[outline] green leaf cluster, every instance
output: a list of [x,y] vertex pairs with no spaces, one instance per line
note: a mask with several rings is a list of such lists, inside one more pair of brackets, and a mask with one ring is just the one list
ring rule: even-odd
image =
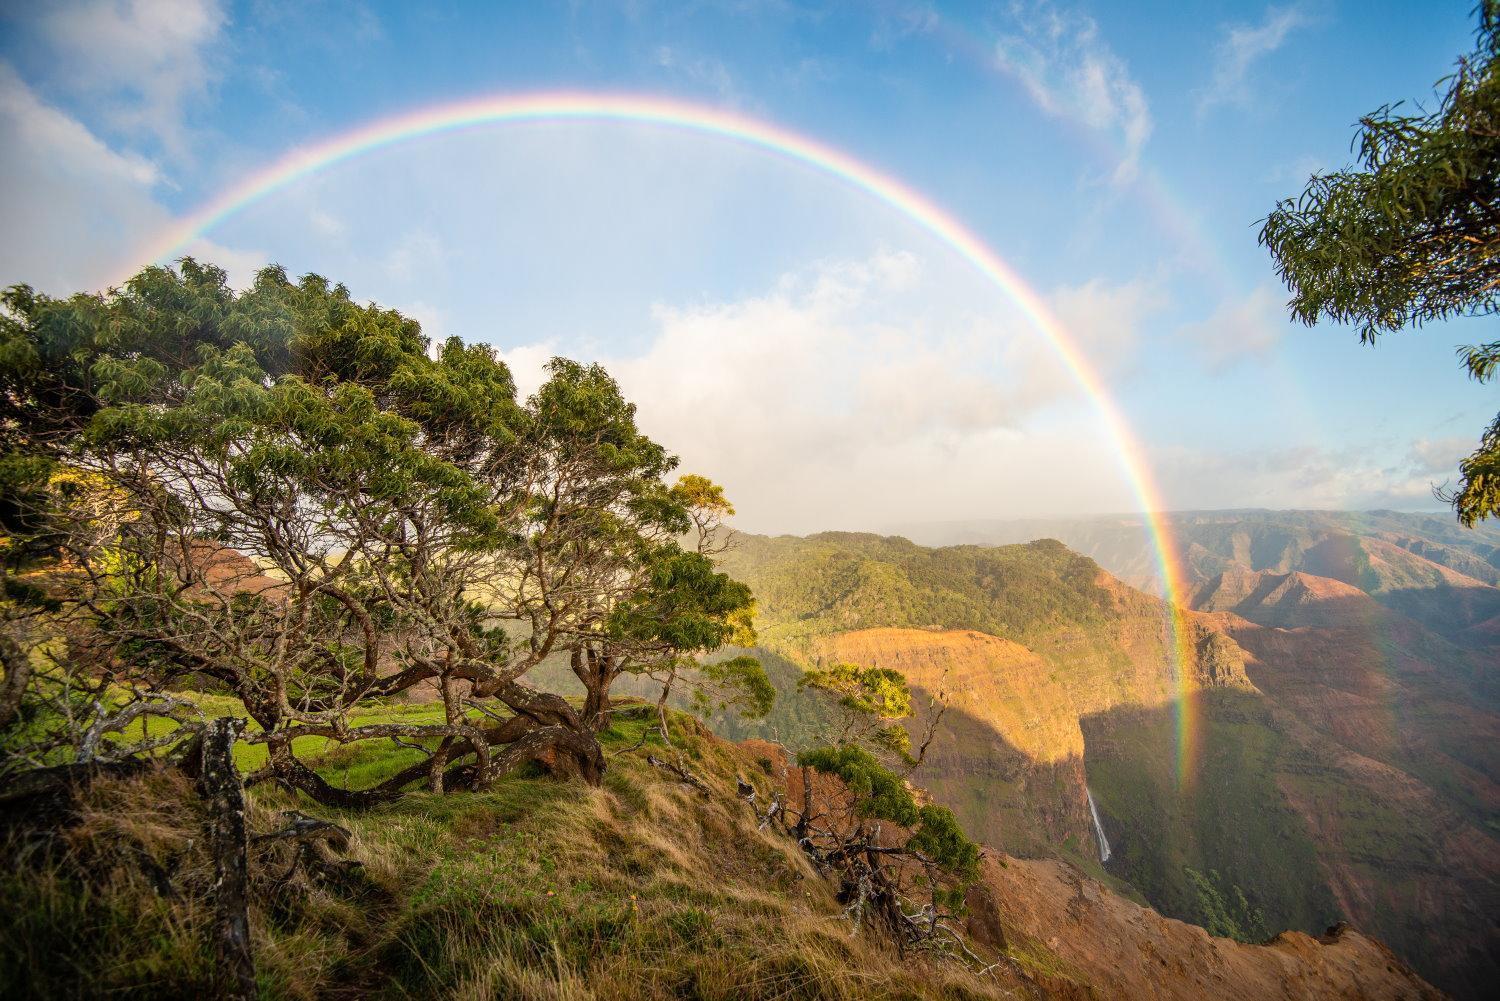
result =
[[[732,705],[742,719],[762,720],[770,713],[776,699],[776,689],[758,658],[742,655],[718,661],[707,661],[697,667],[706,686],[695,690],[698,696],[697,707],[704,711],[728,709]],[[707,691],[716,691],[729,694],[715,706],[707,696]]]
[[[1500,58],[1500,0],[1481,0],[1476,49],[1461,58],[1454,73],[1439,82],[1440,99],[1432,111],[1405,112],[1401,105],[1388,105],[1361,119],[1356,141],[1359,164],[1311,178],[1298,198],[1282,200],[1263,222],[1259,241],[1269,249],[1291,293],[1291,315],[1310,326],[1320,319],[1355,325],[1366,343],[1384,333],[1459,316],[1491,315],[1500,310]],[[1500,419],[1499,415],[1472,456],[1461,463],[1461,486],[1448,496],[1466,526],[1500,511]],[[1461,359],[1473,378],[1488,382],[1500,357],[1500,343],[1460,349]]]
[[927,857],[962,885],[971,884],[979,875],[980,847],[967,837],[951,810],[934,804],[919,806],[904,781],[866,750],[855,744],[812,749],[798,754],[798,764],[840,778],[854,798],[854,811],[858,817],[890,821],[913,830],[904,847]]
[[811,689],[835,696],[844,721],[838,738],[840,742],[862,741],[874,748],[888,752],[903,760],[910,761],[911,738],[907,729],[896,721],[911,717],[913,710],[908,682],[898,670],[884,668],[866,668],[850,664],[835,664],[828,667],[806,671],[798,682],[798,690]]
[[855,814],[865,818],[888,820],[907,827],[913,827],[920,821],[919,812],[913,796],[900,777],[882,764],[868,751],[856,745],[845,745],[811,749],[798,754],[798,764],[840,778],[854,797]]

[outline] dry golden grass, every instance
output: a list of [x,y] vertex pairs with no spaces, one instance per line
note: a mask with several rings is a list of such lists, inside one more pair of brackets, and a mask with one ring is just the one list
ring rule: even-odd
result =
[[[364,865],[358,882],[348,886],[299,885],[294,894],[258,895],[252,918],[262,996],[270,998],[497,998],[620,1001],[627,999],[996,998],[1030,995],[1018,982],[977,976],[953,960],[898,955],[888,945],[850,927],[832,893],[787,836],[758,828],[748,806],[734,797],[735,776],[744,775],[768,797],[772,781],[749,755],[678,716],[673,749],[652,741],[632,752],[647,722],[623,718],[605,738],[613,753],[605,784],[598,789],[541,778],[512,778],[485,794],[413,795],[364,814],[311,808],[281,792],[257,790],[252,797],[251,830],[273,830],[277,811],[294,805],[347,826],[353,834],[349,855]],[[64,856],[10,867],[0,878],[9,914],[0,941],[0,996],[211,997],[213,961],[204,941],[211,874],[201,844],[199,808],[181,777],[164,773],[136,780],[98,783],[88,792]],[[715,790],[707,797],[646,762],[648,751],[679,760]],[[173,873],[174,897],[159,897],[135,859],[139,850]],[[262,868],[279,873],[287,862],[284,853]]]

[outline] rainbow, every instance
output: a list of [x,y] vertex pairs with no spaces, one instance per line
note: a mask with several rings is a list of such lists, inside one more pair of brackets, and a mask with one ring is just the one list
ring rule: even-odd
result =
[[984,242],[949,213],[916,190],[838,150],[778,126],[729,111],[659,97],[578,92],[549,92],[470,99],[389,117],[294,150],[226,190],[155,237],[133,257],[136,262],[170,260],[180,256],[186,246],[233,215],[291,183],[361,154],[423,137],[496,124],[550,121],[622,122],[664,127],[726,140],[775,155],[830,176],[877,199],[944,242],[1001,290],[1023,313],[1055,351],[1100,416],[1147,522],[1169,607],[1167,630],[1177,687],[1177,754],[1180,785],[1190,783],[1197,752],[1198,723],[1188,666],[1188,631],[1180,600],[1184,593],[1175,547],[1150,470],[1139,445],[1099,377],[1068,332],[1039,295]]

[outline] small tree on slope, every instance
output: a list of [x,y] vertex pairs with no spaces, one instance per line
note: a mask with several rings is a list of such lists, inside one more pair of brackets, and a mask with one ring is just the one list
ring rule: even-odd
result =
[[[904,946],[968,949],[952,924],[979,872],[980,848],[967,838],[950,809],[932,804],[920,805],[906,782],[887,762],[899,761],[912,768],[919,761],[910,755],[910,737],[901,721],[912,715],[911,693],[904,677],[893,670],[839,664],[806,673],[802,684],[833,699],[843,719],[834,744],[806,750],[796,758],[802,769],[803,804],[793,832],[816,865],[834,874],[840,883],[840,896],[853,920],[872,923]],[[819,799],[814,793],[814,773],[836,777],[839,791]]]

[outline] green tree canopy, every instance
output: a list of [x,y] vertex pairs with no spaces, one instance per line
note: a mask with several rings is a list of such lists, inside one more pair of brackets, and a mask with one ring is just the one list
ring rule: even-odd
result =
[[805,672],[799,682],[799,689],[812,689],[834,698],[841,724],[833,737],[840,744],[865,744],[907,759],[911,748],[911,734],[901,722],[913,715],[913,707],[908,682],[900,672],[889,668],[867,668],[845,663],[838,663]]
[[[1482,0],[1476,50],[1460,59],[1456,71],[1440,83],[1440,100],[1430,113],[1390,104],[1361,119],[1357,136],[1358,166],[1313,177],[1299,197],[1280,202],[1264,221],[1259,239],[1272,253],[1279,273],[1292,292],[1291,314],[1309,326],[1321,319],[1358,326],[1362,340],[1372,342],[1383,333],[1460,316],[1492,315],[1500,308],[1500,54],[1500,0]],[[1461,486],[1449,497],[1464,525],[1500,512],[1500,418],[1498,414],[1473,454],[1460,464]],[[1500,340],[1460,349],[1461,362],[1473,378],[1487,383],[1500,365]]]
[[[222,270],[186,259],[178,269],[149,267],[117,291],[55,300],[16,286],[0,301],[0,506],[13,570],[50,554],[69,573],[68,602],[77,625],[58,668],[33,679],[73,690],[124,686],[153,700],[189,679],[206,680],[239,698],[271,754],[264,775],[327,802],[355,805],[388,797],[414,781],[477,788],[528,760],[596,781],[605,764],[594,734],[608,722],[610,685],[624,671],[695,670],[699,658],[746,632],[750,591],[717,570],[703,535],[729,507],[720,488],[700,476],[669,485],[676,458],[637,428],[634,408],[603,368],[556,358],[537,393],[520,401],[509,370],[490,348],[451,339],[436,347],[401,313],[355,302],[345,288],[311,274],[294,283],[278,268],[265,268],[243,293],[230,289]],[[336,789],[297,759],[292,741],[313,734],[345,743],[363,739],[426,739],[427,759],[372,790]],[[434,689],[446,712],[441,724],[351,725],[356,706],[420,687]],[[583,709],[525,685],[524,675],[552,655],[569,656],[588,693]],[[742,664],[712,677],[754,687],[754,673]],[[108,504],[79,505],[80,483]]]

